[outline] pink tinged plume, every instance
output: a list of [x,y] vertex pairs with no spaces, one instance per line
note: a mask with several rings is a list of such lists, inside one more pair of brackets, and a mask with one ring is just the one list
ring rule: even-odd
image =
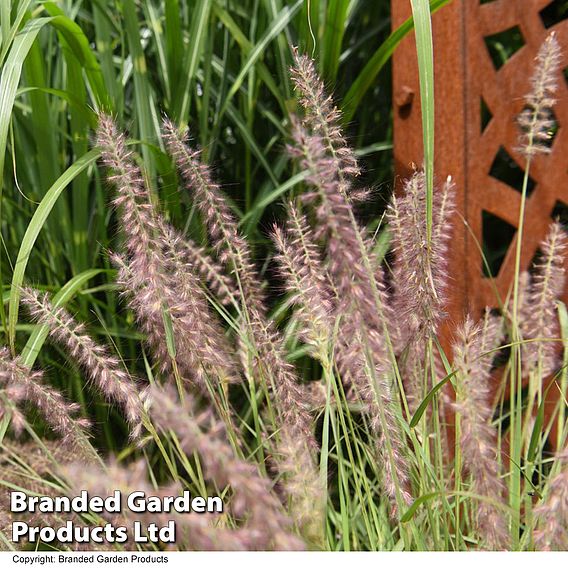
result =
[[506,550],[510,544],[506,517],[503,511],[505,487],[500,475],[499,461],[497,453],[497,433],[491,422],[493,411],[491,398],[490,379],[491,363],[494,357],[492,351],[502,343],[502,322],[500,318],[492,317],[488,312],[481,328],[468,317],[459,331],[453,350],[458,383],[458,399],[454,406],[461,419],[461,453],[464,470],[469,472],[472,492],[487,499],[478,501],[476,523],[483,545],[491,550]]
[[49,426],[63,438],[63,443],[78,449],[84,444],[86,437],[86,429],[91,425],[87,419],[76,416],[81,406],[65,400],[61,393],[46,385],[41,371],[33,371],[23,363],[19,357],[12,358],[7,348],[3,347],[0,350],[0,419],[6,414],[10,415],[13,429],[17,435],[24,429],[25,418],[18,406],[28,403],[37,409]]
[[46,294],[41,296],[37,291],[30,289],[22,289],[22,301],[27,307],[33,319],[39,323],[48,326],[51,338],[60,344],[88,374],[90,380],[109,402],[115,402],[121,407],[131,430],[132,437],[136,438],[140,434],[144,412],[140,394],[140,387],[122,367],[118,359],[110,355],[106,347],[95,342],[90,336],[86,334],[84,325],[76,322],[72,316],[61,307],[54,308]]
[[525,97],[526,107],[519,117],[518,122],[522,131],[519,151],[527,158],[540,154],[546,154],[550,152],[551,131],[555,125],[552,109],[556,103],[555,94],[558,90],[562,57],[561,49],[555,31],[546,38],[536,57],[535,69],[531,79],[531,90]]

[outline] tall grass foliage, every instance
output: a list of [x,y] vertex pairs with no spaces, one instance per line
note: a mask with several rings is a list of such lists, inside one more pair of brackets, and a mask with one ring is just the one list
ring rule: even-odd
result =
[[[567,549],[568,520],[565,405],[566,367],[561,347],[568,319],[559,298],[565,283],[563,256],[568,239],[560,223],[553,223],[532,272],[517,275],[509,301],[500,312],[466,315],[453,332],[451,353],[441,348],[448,329],[444,298],[451,281],[446,256],[455,218],[452,178],[429,189],[429,174],[419,169],[390,202],[384,218],[387,227],[366,227],[358,212],[369,203],[369,192],[361,190],[359,160],[344,132],[342,115],[327,92],[314,60],[301,49],[293,50],[293,66],[280,71],[294,101],[281,154],[293,161],[302,190],[290,193],[282,219],[266,232],[271,241],[267,260],[262,263],[245,223],[210,164],[215,147],[192,140],[185,127],[192,102],[175,83],[197,72],[191,56],[185,70],[178,67],[173,44],[162,55],[171,74],[167,120],[140,109],[152,103],[152,94],[144,91],[143,45],[132,46],[131,66],[140,115],[134,118],[143,142],[140,153],[119,127],[116,114],[101,112],[84,118],[97,127],[93,148],[76,168],[77,200],[81,200],[81,175],[100,157],[118,236],[97,249],[114,281],[92,289],[93,309],[101,322],[108,306],[127,320],[127,330],[101,333],[83,321],[85,293],[70,308],[64,304],[87,282],[103,272],[77,260],[84,270],[60,289],[23,282],[29,252],[16,263],[6,326],[9,346],[0,351],[0,431],[3,447],[2,484],[45,495],[111,492],[117,487],[164,496],[187,488],[194,494],[222,495],[227,509],[222,516],[175,515],[179,529],[178,548],[204,550],[370,550]],[[533,156],[544,152],[561,60],[557,40],[552,34],[541,48],[524,114],[519,118],[520,146],[527,159],[527,178]],[[57,390],[34,365],[46,339],[52,348],[42,361],[54,375],[64,361],[75,369],[74,381]],[[219,5],[203,2],[191,20],[197,34],[212,9],[230,30],[234,23]],[[542,421],[547,387],[564,389],[551,423]],[[0,506],[1,543],[9,549],[11,516],[4,496]],[[122,3],[129,42],[138,37],[132,2]],[[47,218],[63,188],[56,182],[37,210]],[[168,205],[173,200],[192,203],[192,215],[184,224]],[[338,72],[329,49],[320,57],[324,75]],[[248,75],[232,77],[224,88],[234,97]],[[65,230],[71,212],[61,210],[51,234]],[[265,37],[272,38],[287,21],[280,11]],[[219,100],[216,118],[233,110],[229,96]],[[53,4],[46,4],[54,20],[72,28]],[[16,331],[30,331],[28,342],[20,350]],[[54,274],[58,269],[58,254],[45,259]],[[83,203],[77,202],[75,212],[88,225]],[[53,524],[55,518],[38,516],[29,522]],[[94,25],[104,27],[104,13],[95,12]],[[245,50],[252,60],[263,40]],[[262,65],[257,70],[270,89],[270,79]],[[20,310],[30,323],[14,325]],[[218,127],[205,119],[200,132]],[[126,515],[120,523],[128,525],[139,518]],[[502,376],[502,388],[494,389],[495,377]],[[558,380],[548,387],[545,379],[553,374]],[[99,523],[91,514],[80,522]],[[191,49],[209,49],[198,41]],[[155,5],[147,4],[150,22]],[[556,440],[548,433],[556,425]]]

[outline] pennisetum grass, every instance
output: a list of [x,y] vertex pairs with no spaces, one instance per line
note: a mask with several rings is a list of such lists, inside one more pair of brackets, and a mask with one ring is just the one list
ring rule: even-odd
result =
[[[284,219],[271,225],[273,252],[262,267],[257,263],[268,240],[240,221],[239,207],[212,172],[215,144],[202,144],[211,122],[204,116],[192,142],[184,129],[191,100],[176,95],[176,82],[183,74],[172,51],[167,53],[169,118],[161,127],[144,115],[139,127],[144,139],[159,145],[143,148],[143,163],[111,114],[98,113],[96,143],[108,176],[118,234],[103,245],[116,272],[115,282],[94,287],[78,298],[79,307],[92,295],[92,310],[100,322],[107,321],[103,310],[118,287],[128,328],[119,333],[91,326],[90,333],[70,309],[31,288],[17,289],[36,328],[33,342],[45,331],[55,354],[61,348],[79,369],[67,392],[82,391],[83,377],[120,411],[131,438],[118,455],[92,468],[51,459],[54,480],[37,492],[87,490],[103,495],[116,488],[161,496],[188,488],[197,495],[221,494],[228,508],[222,518],[159,516],[179,524],[178,548],[230,550],[372,549],[439,550],[492,549],[555,549],[566,547],[566,454],[560,446],[554,459],[547,455],[549,425],[539,422],[545,394],[543,379],[558,370],[560,326],[556,306],[564,285],[565,230],[554,221],[532,271],[520,274],[524,208],[530,162],[545,152],[560,56],[554,34],[543,44],[521,122],[521,150],[526,162],[511,308],[500,314],[469,314],[462,323],[445,321],[449,245],[454,215],[454,185],[451,178],[435,186],[430,163],[414,174],[391,200],[385,216],[389,232],[377,236],[358,220],[357,208],[371,195],[360,183],[362,169],[341,125],[342,118],[310,57],[293,48],[290,90],[297,94],[297,114],[291,117],[288,151],[274,171],[282,172],[290,156],[303,185],[288,202]],[[19,356],[3,348],[0,352],[0,439],[21,436],[12,453],[32,472],[24,444],[31,444],[47,455],[54,434],[68,447],[84,446],[86,419],[77,415],[82,406],[70,401]],[[218,96],[216,119],[239,115],[237,105],[222,97],[233,75],[225,76],[217,93],[207,81],[200,82],[199,106]],[[511,348],[503,373],[509,382],[510,404],[494,394],[495,368]],[[188,199],[193,209],[184,226],[167,201]],[[442,323],[456,327],[452,353],[442,352]],[[251,203],[251,146],[245,152],[247,208]],[[137,96],[152,104],[139,67],[135,66]],[[129,42],[136,38],[134,5],[127,4]],[[213,12],[234,32],[237,23],[217,4]],[[96,436],[103,420],[94,411],[89,430]],[[99,14],[93,23],[105,38],[110,34]],[[228,93],[234,97],[244,76],[238,75]],[[566,442],[566,425],[562,423],[556,440]],[[213,56],[208,73],[218,73],[219,64]],[[112,57],[103,60],[106,75],[113,66]],[[265,155],[254,150],[261,166],[266,167]],[[286,61],[281,50],[277,57],[283,73]],[[266,79],[264,62],[254,69]],[[0,527],[8,521],[0,506]],[[440,389],[455,389],[455,399]],[[168,11],[169,25],[177,16]]]
[[522,371],[521,340],[519,318],[519,284],[527,192],[531,163],[536,156],[548,153],[549,149],[546,144],[551,123],[554,94],[558,87],[558,74],[561,58],[560,47],[555,34],[551,33],[542,44],[536,59],[535,68],[531,81],[531,89],[525,97],[526,107],[519,119],[519,125],[522,130],[520,138],[520,152],[526,159],[521,195],[521,201],[515,249],[515,267],[513,283],[511,324],[512,328],[512,349],[510,383],[511,396],[510,401],[511,414],[516,418],[512,423],[511,434],[511,464],[509,482],[510,503],[514,511],[512,527],[513,535],[516,543],[520,529],[520,514],[521,474],[518,465],[521,459],[523,428],[521,423],[522,405]]

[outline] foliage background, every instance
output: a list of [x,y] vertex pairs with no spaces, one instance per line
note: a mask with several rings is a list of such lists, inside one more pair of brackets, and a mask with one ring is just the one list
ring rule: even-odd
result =
[[[318,60],[321,74],[340,102],[358,78],[370,84],[347,125],[347,132],[360,157],[365,172],[361,183],[374,189],[376,211],[366,211],[368,219],[376,218],[389,196],[393,172],[391,167],[390,72],[388,64],[376,75],[377,66],[364,68],[390,34],[389,2],[347,1],[216,0],[78,1],[48,2],[3,0],[0,14],[2,83],[0,99],[0,156],[5,154],[1,182],[1,277],[3,289],[2,329],[7,343],[16,329],[18,348],[22,348],[31,327],[8,316],[8,300],[16,262],[27,230],[38,236],[23,256],[26,281],[55,293],[73,278],[78,292],[71,305],[79,319],[89,322],[94,332],[112,339],[135,367],[144,368],[139,335],[134,333],[112,290],[113,272],[104,253],[117,247],[115,219],[109,205],[111,190],[93,164],[95,157],[89,154],[87,167],[62,188],[50,216],[30,227],[32,216],[52,185],[89,151],[98,108],[111,112],[137,145],[156,198],[164,204],[167,216],[199,242],[203,228],[189,201],[176,190],[176,175],[159,142],[159,124],[164,113],[181,126],[188,123],[193,140],[202,147],[231,201],[261,266],[268,259],[266,229],[282,212],[277,200],[289,192],[298,191],[300,179],[285,153],[289,112],[294,110],[292,89],[288,75],[292,45],[311,54]],[[104,401],[85,401],[79,373],[48,345],[41,348],[40,362],[53,370],[56,385],[78,401],[102,424],[99,445],[113,450],[118,442]]]

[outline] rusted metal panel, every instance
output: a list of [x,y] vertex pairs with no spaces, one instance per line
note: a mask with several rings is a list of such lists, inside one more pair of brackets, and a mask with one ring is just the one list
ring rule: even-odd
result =
[[[465,309],[477,316],[485,306],[499,306],[495,291],[503,301],[510,289],[514,268],[515,236],[511,242],[499,271],[494,280],[485,276],[480,248],[483,242],[483,213],[493,215],[516,229],[521,197],[518,190],[490,174],[501,147],[522,170],[525,165],[524,159],[516,150],[519,132],[515,121],[523,106],[523,96],[530,88],[529,81],[536,53],[548,34],[555,29],[561,44],[568,47],[568,19],[546,29],[539,12],[552,3],[548,0],[497,0],[482,4],[477,0],[455,0],[433,16],[436,114],[436,174],[439,180],[451,174],[458,185],[458,209],[467,225],[456,219],[457,231],[452,247],[451,264],[452,291],[450,309],[453,318],[460,319]],[[557,203],[568,203],[568,169],[566,155],[568,147],[568,129],[561,126],[568,123],[568,90],[566,82],[562,80],[558,94],[558,103],[554,110],[559,126],[550,155],[538,157],[532,164],[530,174],[535,186],[527,201],[522,268],[527,269],[546,233]],[[422,162],[422,142],[418,76],[414,39],[412,34],[406,38],[395,52],[393,61],[394,131],[396,171],[399,177],[407,176],[412,166]],[[519,27],[524,43],[499,69],[494,66],[485,38],[514,27]],[[392,0],[392,27],[396,27],[412,14],[409,1]],[[492,116],[484,129],[481,118],[482,99]]]
[[[483,3],[479,0],[454,0],[433,16],[436,115],[435,130],[435,172],[439,181],[452,174],[457,184],[458,209],[450,255],[450,293],[448,310],[450,315],[444,343],[448,347],[453,324],[462,320],[466,312],[477,318],[486,306],[499,307],[510,292],[514,272],[516,236],[521,198],[520,189],[495,174],[494,167],[503,154],[522,171],[526,162],[517,150],[519,131],[515,120],[524,105],[523,97],[530,89],[530,80],[537,51],[549,33],[554,30],[564,50],[568,67],[568,20],[550,22],[542,11],[552,6],[552,0],[495,0]],[[554,138],[551,154],[537,157],[532,163],[530,173],[535,186],[527,200],[521,264],[522,271],[529,267],[556,211],[568,203],[568,127],[568,83],[561,78],[554,112],[559,127]],[[394,150],[397,179],[407,178],[414,164],[421,165],[423,158],[418,74],[414,34],[410,34],[395,51],[393,62]],[[492,279],[484,273],[481,249],[484,242],[484,218],[508,224],[512,236],[499,269]],[[500,66],[495,64],[488,46],[488,38],[512,28],[523,45]],[[393,29],[397,27],[411,15],[410,1],[391,0]],[[482,101],[489,114],[487,123],[482,120]]]
[[[435,166],[436,178],[441,181],[451,174],[456,183],[458,211],[462,214],[466,211],[466,172],[467,158],[465,90],[466,84],[466,73],[463,26],[464,22],[464,6],[459,2],[454,2],[438,12],[433,20],[435,59],[435,95],[438,101],[435,124]],[[398,183],[409,176],[415,166],[422,166],[423,152],[418,71],[414,34],[409,34],[400,44],[394,54],[393,63],[394,138],[395,145],[394,150],[395,165]],[[467,256],[467,242],[464,225],[460,223],[455,225],[450,253],[450,263],[452,267],[452,278],[449,290],[449,312],[452,318],[461,318],[466,307],[465,300],[468,296],[467,289],[467,278],[461,276],[465,265],[464,260]],[[411,15],[410,1],[392,0],[392,17],[393,27],[397,27]],[[457,266],[461,267],[458,273],[453,268]]]

